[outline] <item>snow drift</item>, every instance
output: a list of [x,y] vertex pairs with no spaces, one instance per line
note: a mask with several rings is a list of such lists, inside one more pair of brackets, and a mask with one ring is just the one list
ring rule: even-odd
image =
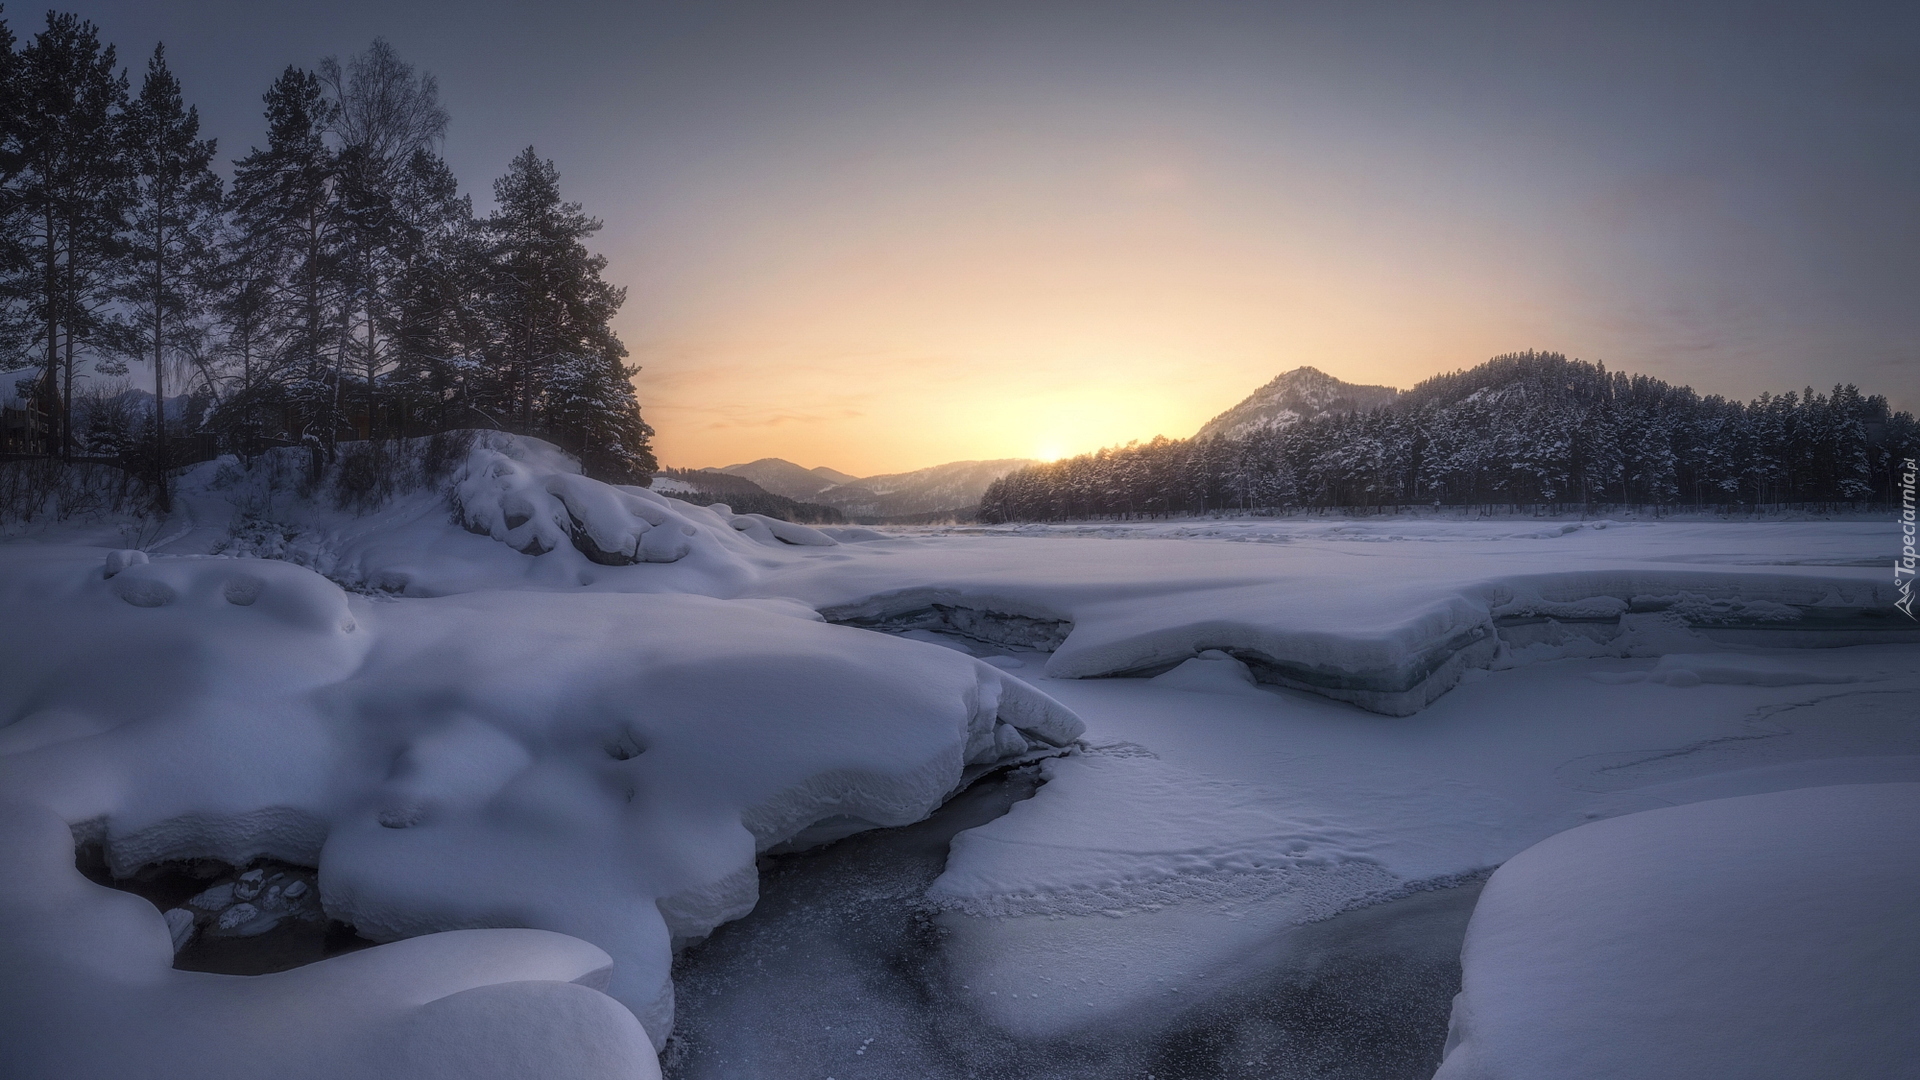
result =
[[1912,1019],[1920,991],[1920,935],[1911,916],[1920,878],[1920,784],[1896,783],[1791,790],[1648,811],[1572,829],[1524,851],[1495,872],[1476,906],[1464,950],[1464,987],[1455,1002],[1447,1054],[1436,1080],[1493,1080],[1670,1077],[1691,1080],[1906,1075],[1920,1056],[1920,1033]]
[[755,852],[798,839],[813,841],[924,817],[960,783],[968,767],[1071,743],[1083,728],[1066,709],[997,669],[953,651],[823,623],[796,605],[679,595],[510,591],[396,602],[369,601],[291,563],[252,559],[150,558],[73,547],[0,548],[1,654],[0,696],[0,790],[58,815],[81,839],[100,841],[116,873],[161,860],[213,858],[240,866],[259,855],[317,867],[325,911],[381,941],[467,928],[536,927],[592,941],[615,959],[607,991],[634,1011],[657,1044],[671,1026],[670,946],[749,910],[756,896]]
[[75,870],[70,826],[44,807],[8,801],[0,807],[0,1038],[7,1076],[81,1080],[134,1075],[164,1080],[272,1075],[289,1079],[506,1080],[538,1075],[584,1080],[645,1080],[659,1075],[645,1031],[630,1013],[600,991],[613,963],[604,951],[572,937],[528,929],[469,930],[421,937],[266,976],[229,976],[173,970],[169,926],[145,900],[88,882]]

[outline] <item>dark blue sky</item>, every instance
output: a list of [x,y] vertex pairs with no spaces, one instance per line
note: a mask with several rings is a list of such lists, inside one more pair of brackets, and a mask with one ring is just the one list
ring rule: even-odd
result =
[[[1278,371],[1308,363],[1354,381],[1402,384],[1512,349],[1548,348],[1732,395],[1851,380],[1913,408],[1920,391],[1920,5],[1005,3],[520,4],[195,2],[78,4],[137,70],[159,38],[228,159],[260,139],[259,96],[280,68],[359,50],[377,35],[438,77],[454,122],[445,153],[477,200],[513,153],[530,142],[559,163],[568,192],[608,222],[599,242],[632,295],[619,327],[645,371],[638,384],[669,464],[715,464],[771,454],[868,473],[956,458],[1071,452],[1159,432],[1182,436]],[[41,9],[9,6],[16,32],[30,33]]]

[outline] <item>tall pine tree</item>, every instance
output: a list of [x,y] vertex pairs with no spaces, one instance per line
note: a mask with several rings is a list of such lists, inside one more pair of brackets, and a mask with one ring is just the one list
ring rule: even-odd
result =
[[506,381],[503,391],[520,429],[545,435],[578,456],[590,473],[627,482],[643,481],[656,467],[650,444],[652,429],[642,420],[630,379],[638,370],[623,363],[627,351],[609,325],[625,298],[625,291],[602,280],[606,259],[588,252],[583,241],[602,227],[577,204],[561,200],[558,169],[529,147],[513,160],[506,175],[494,183],[497,210],[487,220],[493,243],[494,284],[491,309],[499,328]]
[[34,325],[34,347],[42,363],[41,390],[54,412],[54,445],[70,458],[74,445],[72,404],[80,350],[101,345],[131,194],[121,141],[122,115],[128,93],[125,77],[115,75],[115,50],[100,42],[96,27],[71,15],[48,12],[46,27],[22,50],[17,61],[15,124],[6,141],[15,172],[11,201],[22,227],[21,246],[30,253],[31,265],[21,267],[16,286]]
[[337,199],[337,155],[326,139],[334,108],[316,75],[289,66],[266,93],[267,147],[257,148],[235,163],[232,208],[256,272],[271,275],[272,337],[281,353],[275,366],[283,373],[280,395],[285,405],[284,429],[290,437],[330,454],[339,435],[342,356],[345,344],[344,226]]
[[170,509],[165,401],[168,359],[200,305],[195,290],[211,256],[222,202],[221,184],[210,168],[215,151],[215,141],[200,139],[198,111],[184,105],[178,81],[166,66],[163,46],[156,46],[139,95],[128,108],[124,125],[127,155],[136,190],[121,297],[128,303],[129,327],[139,355],[152,364],[154,381],[153,482],[156,502],[162,513]]
[[[381,384],[401,363],[396,298],[408,269],[423,257],[428,232],[443,209],[417,189],[420,184],[435,185],[441,171],[434,152],[449,122],[432,75],[418,74],[383,40],[376,39],[367,52],[342,64],[331,58],[322,62],[319,75],[332,103],[331,132],[341,146],[337,161],[343,254],[341,266],[348,289],[348,344],[360,384],[363,433],[370,434],[381,422]],[[446,191],[438,202],[452,198]]]

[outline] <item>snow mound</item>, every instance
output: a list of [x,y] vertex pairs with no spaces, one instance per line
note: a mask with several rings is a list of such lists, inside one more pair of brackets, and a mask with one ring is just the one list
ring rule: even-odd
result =
[[1509,860],[1490,880],[1475,909],[1463,953],[1464,975],[1438,1080],[1490,1080],[1670,1077],[1694,1080],[1907,1075],[1920,1057],[1920,1028],[1913,1024],[1914,1001],[1920,998],[1920,933],[1912,916],[1920,885],[1920,784],[1897,783],[1802,789],[1702,802],[1606,820],[1556,835]]
[[352,1077],[370,1080],[479,1080],[547,1076],[643,1080],[660,1075],[645,1032],[628,1011],[600,992],[612,962],[605,952],[580,940],[538,930],[469,930],[423,937],[333,958],[291,971],[248,977],[172,970],[178,908],[167,917],[138,897],[94,885],[75,869],[69,824],[44,807],[9,802],[0,805],[0,1021],[7,1076],[45,1080],[137,1074],[162,1080],[240,1080],[265,1074],[296,1080]]
[[760,514],[732,514],[731,508],[724,504],[717,504],[711,508],[728,517],[731,528],[762,544],[770,546],[788,545],[810,547],[830,547],[839,545],[839,541],[823,531]]
[[1008,674],[955,651],[823,623],[795,604],[616,592],[497,591],[375,603],[290,563],[256,559],[156,558],[107,577],[102,549],[9,547],[0,560],[0,719],[0,790],[53,812],[83,840],[100,841],[116,874],[159,860],[213,858],[241,866],[259,856],[316,867],[323,910],[381,941],[469,928],[534,927],[583,938],[615,958],[608,989],[661,1043],[671,1026],[670,946],[747,912],[757,898],[756,852],[924,818],[975,768],[1072,744],[1083,726],[1068,710]]
[[469,531],[490,537],[528,555],[539,556],[568,543],[593,562],[616,567],[642,562],[671,563],[689,555],[696,529],[671,507],[671,501],[642,488],[612,486],[577,474],[577,465],[548,446],[523,439],[493,439],[479,441],[453,479],[453,497],[457,515]]
[[34,538],[117,548],[137,539],[140,549],[123,555],[213,555],[275,559],[307,567],[354,591],[422,597],[506,588],[736,595],[754,580],[767,557],[764,545],[733,529],[729,517],[637,487],[604,483],[581,474],[580,465],[550,443],[497,431],[466,431],[392,442],[343,444],[331,464],[303,448],[280,448],[243,462],[230,456],[196,466],[177,480],[175,514],[162,522],[125,520],[115,526],[74,524],[41,527]]

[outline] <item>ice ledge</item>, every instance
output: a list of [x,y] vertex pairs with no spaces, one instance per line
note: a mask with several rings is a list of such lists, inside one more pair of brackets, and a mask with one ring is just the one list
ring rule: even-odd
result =
[[1053,651],[1045,672],[1053,678],[1152,677],[1212,649],[1244,662],[1260,682],[1315,693],[1387,715],[1411,716],[1448,691],[1470,670],[1569,656],[1657,657],[1668,652],[1702,652],[1724,647],[1816,648],[1920,641],[1920,627],[1896,616],[1891,588],[1845,571],[1635,568],[1524,575],[1405,590],[1407,606],[1396,612],[1381,607],[1375,624],[1347,613],[1256,606],[1246,595],[1223,594],[1210,618],[1192,619],[1198,605],[1149,598],[1083,605],[1069,614],[981,588],[906,588],[820,609],[830,622],[889,632],[931,630],[996,645]]

